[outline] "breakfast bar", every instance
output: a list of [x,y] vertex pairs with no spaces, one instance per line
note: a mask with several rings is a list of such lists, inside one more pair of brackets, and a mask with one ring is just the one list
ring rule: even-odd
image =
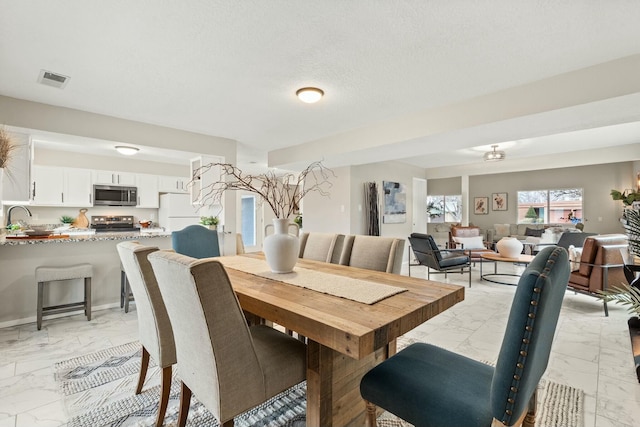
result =
[[[139,240],[145,244],[165,249],[171,249],[170,233],[150,233],[128,232],[126,233],[104,233],[77,235],[53,235],[47,238],[14,238],[4,235],[0,239],[0,327],[35,322],[36,318],[37,287],[35,279],[35,269],[42,265],[66,266],[75,264],[88,263],[93,266],[92,301],[94,310],[118,306],[120,297],[120,262],[115,245],[122,240]],[[45,296],[50,304],[61,304],[82,299],[83,284],[81,279],[69,286],[53,286]]]

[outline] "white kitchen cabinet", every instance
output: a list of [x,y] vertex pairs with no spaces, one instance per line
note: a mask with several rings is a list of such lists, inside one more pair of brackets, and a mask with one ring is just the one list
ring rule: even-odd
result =
[[64,190],[63,205],[67,206],[86,207],[92,206],[92,195],[91,174],[91,170],[68,168],[64,168]]
[[136,180],[135,184],[137,188],[138,202],[137,208],[158,208],[159,206],[158,176],[149,174],[136,174]]
[[107,184],[129,186],[136,186],[136,174],[132,173],[97,170],[93,172],[93,184]]
[[34,165],[32,169],[33,174],[32,191],[32,200],[34,205],[88,207],[92,205],[91,198],[91,171],[84,169],[68,168]]
[[188,193],[188,184],[190,180],[188,177],[168,176],[162,176],[162,175],[158,177],[158,189],[160,193]]
[[202,200],[202,196],[207,192],[202,190],[207,188],[212,184],[221,180],[221,170],[220,166],[217,166],[209,168],[202,168],[212,163],[224,163],[224,158],[216,156],[201,156],[190,160],[191,174],[194,178],[194,182],[190,186],[191,202],[198,205],[207,204],[211,204],[211,200]]
[[37,205],[59,206],[63,206],[64,182],[64,168],[33,165],[32,176],[33,180],[31,190],[33,203]]

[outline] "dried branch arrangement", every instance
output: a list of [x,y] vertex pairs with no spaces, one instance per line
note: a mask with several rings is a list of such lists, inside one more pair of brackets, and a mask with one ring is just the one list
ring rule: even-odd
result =
[[0,127],[0,168],[6,168],[15,154],[18,147],[14,142],[10,134],[6,131],[4,127]]
[[299,174],[287,173],[279,175],[272,171],[256,175],[244,174],[240,169],[229,163],[210,163],[195,170],[192,179],[192,183],[213,168],[220,166],[221,172],[219,180],[202,188],[198,197],[203,204],[221,204],[224,192],[228,190],[241,190],[257,194],[262,203],[267,203],[277,218],[288,218],[299,211],[300,202],[304,196],[311,192],[317,192],[324,196],[329,196],[328,190],[332,185],[329,180],[336,175],[319,161],[312,163]]

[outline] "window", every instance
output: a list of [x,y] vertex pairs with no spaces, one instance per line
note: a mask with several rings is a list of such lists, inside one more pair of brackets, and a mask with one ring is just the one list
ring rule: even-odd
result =
[[571,223],[575,224],[582,221],[583,213],[582,201],[583,189],[558,189],[555,190],[518,191],[518,223],[529,224],[554,224]]
[[462,218],[462,195],[435,195],[433,196],[427,196],[427,207],[428,223],[437,223],[450,222],[454,223],[461,222]]

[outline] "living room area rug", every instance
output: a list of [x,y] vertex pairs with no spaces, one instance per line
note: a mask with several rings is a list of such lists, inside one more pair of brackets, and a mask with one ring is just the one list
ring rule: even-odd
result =
[[[146,381],[141,394],[134,395],[140,365],[141,349],[139,342],[133,342],[56,363],[54,367],[55,377],[59,385],[68,419],[67,427],[97,427],[154,426],[160,392],[160,370],[151,359]],[[306,383],[303,382],[283,392],[259,406],[235,417],[235,427],[274,427],[278,426],[295,427],[304,427],[306,407]],[[582,427],[584,393],[578,389],[545,380],[541,384],[538,397],[537,427]],[[212,415],[197,399],[192,398],[187,426],[220,426]],[[180,383],[174,374],[164,426],[173,427],[177,423]],[[378,419],[378,427],[407,427],[411,425],[385,412]]]

